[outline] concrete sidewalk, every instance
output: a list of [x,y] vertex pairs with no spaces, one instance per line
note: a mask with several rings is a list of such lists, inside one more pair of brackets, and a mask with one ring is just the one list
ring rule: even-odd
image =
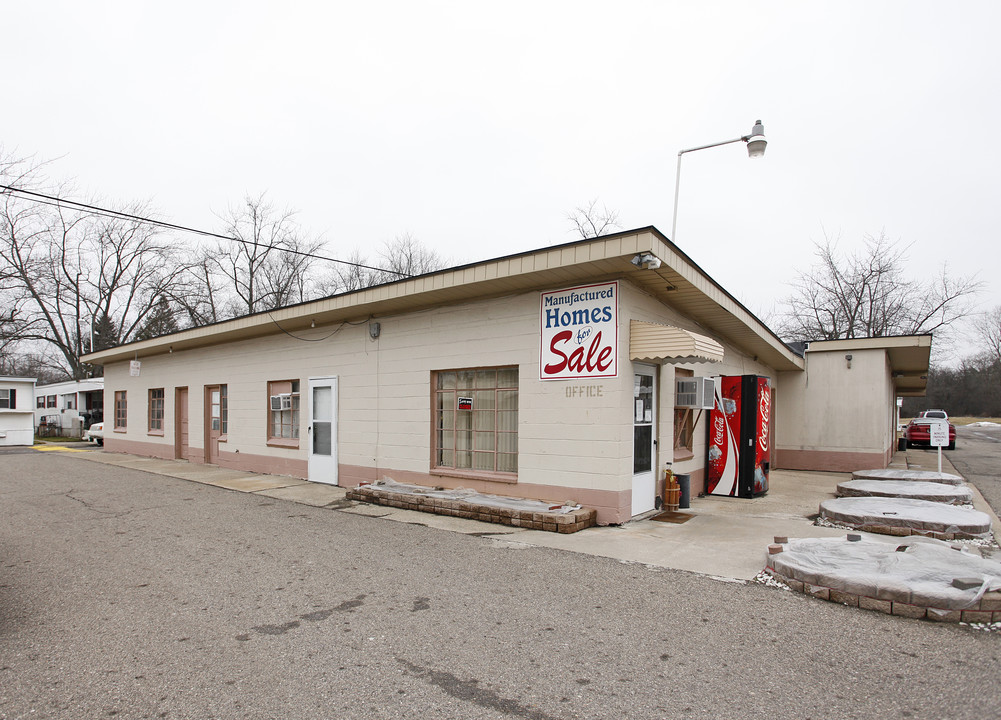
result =
[[[345,488],[304,481],[296,478],[250,473],[181,461],[161,460],[94,450],[75,454],[74,457],[214,486],[324,508],[484,537],[515,547],[529,546],[548,547],[736,580],[750,580],[764,568],[767,549],[774,536],[801,537],[842,537],[846,531],[813,525],[821,501],[833,498],[837,483],[849,478],[850,474],[775,470],[771,474],[768,495],[750,500],[720,497],[691,498],[690,519],[680,525],[641,518],[621,526],[591,528],[568,535],[503,526],[475,521],[347,501]],[[915,469],[937,470],[937,452],[912,449],[896,453],[891,467]],[[975,508],[989,514],[996,529],[999,520],[976,488],[972,487]],[[862,533],[872,539],[895,542],[900,538]],[[942,471],[956,473],[953,465],[944,457]]]

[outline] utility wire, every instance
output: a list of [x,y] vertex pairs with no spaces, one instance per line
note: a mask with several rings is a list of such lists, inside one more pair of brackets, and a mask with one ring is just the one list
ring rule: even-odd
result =
[[[86,210],[94,214],[115,219],[125,219],[187,233],[272,249],[276,247],[260,243],[162,221],[52,196],[37,192],[0,184],[3,194],[15,196],[40,204],[56,207],[68,206],[73,208]],[[315,259],[347,265],[373,271],[387,273],[405,278],[414,277],[407,273],[352,262],[291,249],[281,249],[285,252]]]

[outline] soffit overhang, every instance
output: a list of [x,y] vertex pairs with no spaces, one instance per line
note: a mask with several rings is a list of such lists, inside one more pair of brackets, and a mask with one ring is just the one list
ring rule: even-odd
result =
[[[703,333],[778,371],[803,370],[803,360],[653,226],[471,264],[238,318],[95,352],[81,358],[89,364],[105,364],[290,332],[305,339],[329,335],[331,325],[360,322],[441,307],[537,291],[555,290],[587,283],[615,280],[626,281],[691,319]],[[657,269],[640,268],[631,261],[641,253],[652,253],[662,261]]]

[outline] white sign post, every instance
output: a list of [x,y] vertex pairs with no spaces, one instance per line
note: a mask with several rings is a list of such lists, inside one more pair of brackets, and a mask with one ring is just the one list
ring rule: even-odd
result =
[[934,447],[938,447],[938,472],[942,473],[942,446],[949,446],[949,424],[947,420],[941,419],[936,419],[929,426],[929,444]]

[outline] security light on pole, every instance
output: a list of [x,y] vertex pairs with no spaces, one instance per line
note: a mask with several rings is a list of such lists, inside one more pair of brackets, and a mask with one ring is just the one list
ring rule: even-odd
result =
[[676,242],[676,225],[680,183],[681,161],[683,155],[687,153],[739,142],[746,142],[749,158],[763,157],[767,144],[761,120],[757,120],[750,133],[739,138],[681,150],[678,154],[674,207],[671,235],[670,239]]

